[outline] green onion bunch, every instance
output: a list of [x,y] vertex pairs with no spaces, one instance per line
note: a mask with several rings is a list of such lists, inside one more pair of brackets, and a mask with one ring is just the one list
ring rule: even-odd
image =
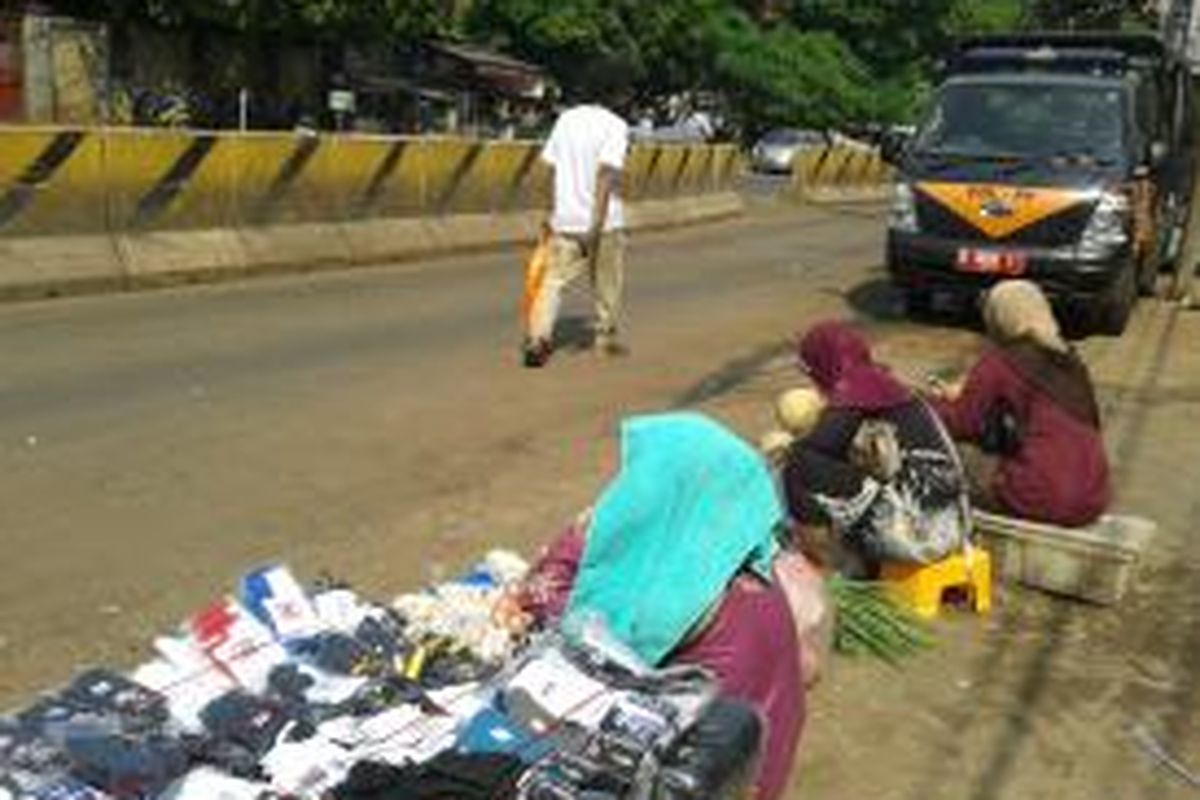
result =
[[880,583],[848,579],[835,574],[826,583],[836,611],[834,635],[834,646],[837,652],[848,655],[870,655],[896,666],[901,660],[934,646],[934,639],[926,624],[907,609],[894,602]]

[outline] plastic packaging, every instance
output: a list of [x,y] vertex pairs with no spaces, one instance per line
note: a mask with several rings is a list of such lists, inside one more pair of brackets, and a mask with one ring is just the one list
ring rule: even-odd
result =
[[804,682],[807,687],[815,686],[828,667],[832,651],[835,613],[834,606],[820,571],[801,553],[784,549],[777,555],[774,564],[775,575],[785,593],[795,622],[800,651]]
[[568,642],[596,653],[635,675],[644,676],[651,672],[651,667],[645,663],[637,653],[613,634],[603,615],[594,611],[589,610],[568,615],[561,624],[561,631]]

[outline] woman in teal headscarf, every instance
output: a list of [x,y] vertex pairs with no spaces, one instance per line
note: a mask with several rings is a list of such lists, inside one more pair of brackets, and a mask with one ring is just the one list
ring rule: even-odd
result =
[[697,413],[679,413],[632,418],[622,425],[621,468],[589,514],[553,543],[517,595],[522,609],[543,625],[578,615],[600,615],[612,632],[650,664],[688,663],[706,666],[716,675],[724,693],[754,705],[765,723],[766,742],[756,781],[758,800],[776,800],[785,790],[805,713],[798,641],[792,615],[783,591],[773,583],[771,566],[776,550],[774,534],[785,518],[768,466],[756,451],[717,422]]

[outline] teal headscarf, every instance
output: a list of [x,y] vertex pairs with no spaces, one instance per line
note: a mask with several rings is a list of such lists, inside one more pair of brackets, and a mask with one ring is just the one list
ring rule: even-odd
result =
[[603,493],[593,514],[584,555],[565,614],[569,621],[589,612],[601,615],[612,633],[652,666],[660,664],[717,603],[735,575],[746,566],[769,581],[776,547],[773,532],[784,515],[766,461],[745,442],[711,419],[693,412],[629,418],[622,426],[621,471]]

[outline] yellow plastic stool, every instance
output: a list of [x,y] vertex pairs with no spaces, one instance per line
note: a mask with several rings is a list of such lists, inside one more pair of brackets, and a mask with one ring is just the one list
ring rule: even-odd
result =
[[959,553],[937,562],[927,565],[894,562],[884,563],[881,570],[881,577],[893,598],[923,618],[933,618],[938,615],[944,594],[948,589],[961,588],[966,590],[976,613],[987,614],[991,607],[991,561],[989,553],[982,549],[972,549],[969,554]]

